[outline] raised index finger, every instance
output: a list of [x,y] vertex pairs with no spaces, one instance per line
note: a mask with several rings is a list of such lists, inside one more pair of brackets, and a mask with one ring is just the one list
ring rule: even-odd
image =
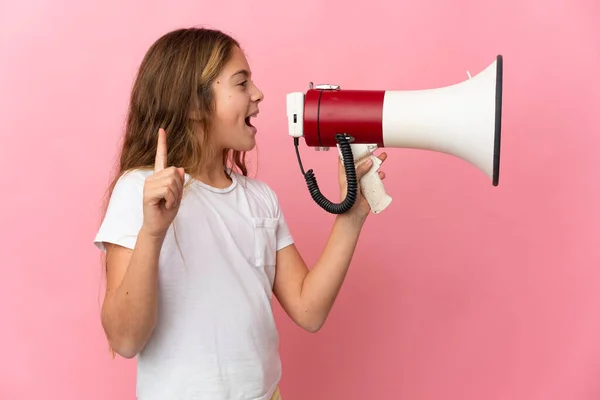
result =
[[167,153],[166,134],[162,127],[159,131],[156,156],[155,159],[155,164],[154,169],[155,173],[161,171],[166,168]]

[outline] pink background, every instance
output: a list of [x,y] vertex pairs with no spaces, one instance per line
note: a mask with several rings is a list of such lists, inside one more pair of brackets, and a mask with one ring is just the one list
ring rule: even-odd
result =
[[[259,120],[259,177],[269,182],[279,195],[300,250],[310,264],[319,256],[332,217],[313,204],[301,176],[286,126],[285,93],[306,90],[308,82],[340,84],[344,88],[410,89],[436,87],[459,82],[484,69],[499,52],[506,58],[501,185],[494,189],[484,175],[459,160],[434,153],[389,149],[386,188],[394,198],[393,206],[367,223],[348,278],[325,328],[314,336],[295,327],[276,304],[284,366],[283,393],[285,400],[365,399],[450,400],[588,400],[600,398],[600,211],[600,178],[598,163],[600,108],[600,4],[595,0],[415,1],[368,0],[363,12],[344,1],[305,0],[303,4],[280,1],[108,1],[85,4],[81,1],[0,1],[0,118],[1,256],[0,303],[2,356],[0,363],[0,399],[134,399],[136,362],[110,358],[99,320],[102,285],[100,254],[91,244],[99,222],[101,202],[118,145],[133,75],[147,47],[166,31],[186,25],[202,25],[224,29],[242,41],[258,83],[266,95]],[[301,147],[306,166],[314,169],[325,194],[336,196],[336,152],[320,153]]]

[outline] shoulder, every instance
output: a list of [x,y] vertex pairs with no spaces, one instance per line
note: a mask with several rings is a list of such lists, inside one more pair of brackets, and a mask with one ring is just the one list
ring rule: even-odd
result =
[[151,175],[153,171],[149,169],[135,169],[133,170],[126,171],[121,174],[116,181],[113,191],[113,196],[122,193],[130,193],[136,192],[143,193],[143,189],[146,178]]
[[116,183],[121,184],[138,185],[144,183],[145,179],[154,173],[151,169],[143,169],[139,168],[123,172]]
[[102,222],[94,242],[101,250],[106,251],[105,242],[115,243],[133,250],[136,240],[137,234],[142,224],[143,218],[143,192],[145,180],[152,172],[151,170],[136,169],[136,170],[127,171],[120,175],[116,181],[109,198]]
[[246,176],[236,173],[235,174],[239,184],[247,190],[267,196],[277,200],[277,196],[275,192],[268,183],[264,181],[259,179]]
[[245,189],[246,193],[258,201],[269,206],[270,210],[275,214],[279,214],[279,201],[276,193],[269,184],[262,180],[246,176],[236,173],[234,173],[239,185]]
[[152,170],[140,169],[134,169],[122,173],[116,180],[109,195],[108,204],[108,208],[121,207],[122,204],[132,204],[132,199],[135,205],[143,197],[144,185],[147,177],[152,174]]

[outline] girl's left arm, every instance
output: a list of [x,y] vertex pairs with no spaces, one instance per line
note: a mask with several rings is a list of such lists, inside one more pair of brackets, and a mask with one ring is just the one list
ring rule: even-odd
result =
[[[317,332],[323,325],[332,307],[347,273],[363,226],[371,208],[360,193],[354,206],[347,214],[337,215],[325,247],[321,255],[313,268],[309,270],[307,266],[295,245],[290,245],[278,251],[276,261],[277,269],[274,286],[274,293],[282,307],[294,322],[309,332]],[[370,169],[371,165],[364,162],[357,169],[357,176],[359,180]],[[340,164],[340,175],[341,197],[345,198],[345,177]],[[382,153],[379,157],[383,162],[386,158],[386,154]],[[380,171],[380,177],[384,180],[385,174]]]
[[294,322],[309,332],[316,332],[322,327],[334,303],[349,268],[359,236],[364,221],[353,220],[352,216],[338,215],[336,219],[324,250],[314,267],[310,271],[294,244],[280,250],[277,254],[277,270],[274,287],[274,292],[282,307]]

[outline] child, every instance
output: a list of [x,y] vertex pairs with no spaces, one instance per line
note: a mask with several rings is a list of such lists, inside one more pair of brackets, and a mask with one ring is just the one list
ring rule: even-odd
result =
[[[293,321],[310,332],[316,332],[323,325],[346,274],[363,224],[370,211],[367,202],[360,194],[352,211],[336,217],[328,242],[319,260],[310,271],[297,251],[275,194],[264,182],[247,177],[244,154],[254,148],[257,130],[250,121],[258,114],[263,95],[251,79],[250,69],[243,52],[235,40],[219,31],[204,29],[181,29],[165,35],[152,45],[141,64],[132,92],[118,174],[111,186],[109,203],[94,244],[106,253],[107,290],[102,309],[102,324],[112,349],[125,358],[137,357],[137,399],[264,400],[279,398],[278,386],[281,374],[277,332],[271,308],[272,293]],[[345,198],[345,175],[339,162],[341,198]],[[356,171],[359,179],[370,167],[362,164]]]

